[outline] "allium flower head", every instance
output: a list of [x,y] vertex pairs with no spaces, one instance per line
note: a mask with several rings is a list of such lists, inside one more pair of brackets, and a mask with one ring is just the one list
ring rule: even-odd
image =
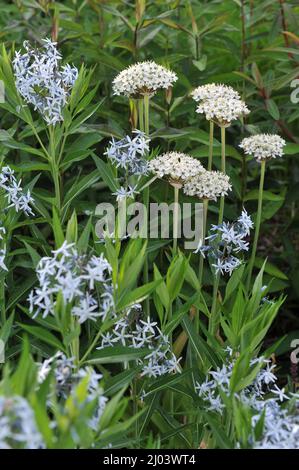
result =
[[197,102],[199,102],[208,99],[222,98],[223,97],[227,98],[240,99],[239,93],[231,87],[226,85],[213,83],[199,86],[192,91],[191,94],[192,98]]
[[183,153],[175,152],[169,152],[159,156],[155,158],[149,162],[149,169],[154,173],[160,178],[165,178],[172,184],[181,186],[187,181],[191,178],[195,176],[200,174],[205,171],[203,167],[200,162],[196,159],[190,156]]
[[268,160],[272,158],[282,157],[283,153],[283,148],[286,144],[285,140],[278,135],[274,134],[258,134],[250,137],[244,138],[239,146],[243,149],[245,154],[253,156],[259,163],[263,160]]
[[63,120],[62,113],[62,109],[66,104],[71,92],[71,90],[78,76],[78,71],[76,67],[72,67],[68,64],[60,67],[60,62],[62,58],[56,47],[56,43],[52,42],[48,39],[43,39],[43,45],[40,49],[32,48],[28,42],[24,42],[25,54],[21,54],[21,52],[16,52],[13,62],[13,66],[16,82],[16,88],[25,101],[33,105],[35,109],[39,111],[48,125],[56,123]]
[[205,114],[207,120],[211,120],[217,123],[219,126],[226,127],[230,125],[232,121],[237,119],[244,115],[246,115],[250,112],[244,101],[241,100],[239,93],[232,88],[232,87],[220,84],[220,85],[212,83],[198,87],[190,94],[196,102],[199,102],[196,112],[201,114]]
[[196,196],[201,199],[217,200],[218,197],[227,195],[231,188],[229,177],[223,173],[219,171],[206,171],[192,178],[184,184],[183,190],[186,195],[192,196]]
[[146,95],[152,96],[160,89],[169,89],[177,79],[177,75],[163,66],[159,65],[152,61],[144,61],[132,65],[125,69],[116,76],[113,81],[113,93],[116,95],[124,95],[128,97],[133,97],[137,98]]
[[220,126],[224,127],[228,127],[232,121],[237,119],[244,115],[246,115],[250,112],[246,105],[242,100],[233,98],[223,97],[219,97],[205,100],[198,105],[196,112],[200,114],[205,114],[207,120],[211,120],[215,122]]

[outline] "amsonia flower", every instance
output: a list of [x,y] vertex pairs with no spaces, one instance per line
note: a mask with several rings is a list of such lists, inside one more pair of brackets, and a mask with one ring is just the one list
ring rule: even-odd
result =
[[41,313],[44,318],[49,314],[54,314],[56,298],[59,293],[61,293],[65,305],[71,305],[71,314],[78,318],[79,324],[88,320],[105,319],[108,314],[114,315],[113,288],[110,275],[111,273],[111,266],[103,255],[99,256],[80,255],[73,244],[68,244],[65,241],[60,248],[52,252],[53,257],[42,257],[36,269],[39,286],[32,290],[29,296],[30,310],[34,317]]
[[21,181],[16,179],[14,175],[14,171],[8,166],[6,166],[1,169],[0,174],[0,189],[3,189],[8,203],[7,209],[13,207],[17,212],[22,211],[27,215],[34,215],[30,205],[34,204],[34,199],[32,198],[29,190],[25,193],[21,186]]
[[58,51],[55,42],[44,38],[42,48],[34,48],[25,40],[24,45],[25,53],[17,52],[16,53],[12,63],[15,76],[17,90],[27,103],[32,104],[36,110],[40,113],[48,125],[56,123],[63,120],[62,111],[67,102],[74,84],[78,76],[78,69],[67,64],[62,66],[60,64],[62,57]]

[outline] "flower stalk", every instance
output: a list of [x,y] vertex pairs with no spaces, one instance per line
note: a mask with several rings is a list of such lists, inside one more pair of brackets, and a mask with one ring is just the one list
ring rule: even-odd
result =
[[256,253],[259,236],[261,221],[262,208],[263,198],[263,192],[265,173],[266,164],[266,160],[261,160],[261,168],[259,188],[258,201],[258,206],[256,219],[255,226],[255,232],[253,246],[251,255],[248,268],[247,284],[246,285],[248,290],[250,286],[252,274]]
[[[209,200],[207,199],[203,199],[203,218],[202,237],[202,246],[206,245],[205,244],[206,229],[207,223],[207,217]],[[198,276],[200,288],[202,287],[203,268],[204,262],[204,258],[203,254],[200,254],[199,265],[199,271]]]
[[49,128],[49,156],[51,168],[52,177],[53,179],[55,191],[55,205],[59,214],[60,214],[61,206],[61,198],[60,181],[59,168],[56,159],[55,131],[54,126],[50,125]]
[[[139,118],[139,122],[144,122],[144,129],[142,129],[145,133],[148,138],[149,136],[149,95],[145,94],[143,98],[143,118]],[[148,270],[149,270],[147,253],[145,257],[143,272],[144,284],[148,283],[149,277]],[[146,208],[148,214],[149,196],[149,187],[146,187],[143,192],[143,202]],[[150,311],[149,297],[145,301],[145,311],[146,315],[149,315]]]
[[213,148],[214,130],[214,123],[211,119],[210,121],[210,125],[209,140],[209,146],[208,165],[208,170],[210,171],[212,170],[213,152]]
[[175,256],[177,252],[177,241],[178,237],[179,209],[179,186],[176,184],[174,184],[174,203],[173,224],[173,256]]
[[[220,273],[218,272],[215,276],[213,286],[212,305],[211,309],[211,313],[209,325],[209,331],[213,336],[216,334],[219,322],[219,316],[217,312],[217,305],[218,291],[220,279]],[[225,175],[226,167],[226,162],[225,139],[225,127],[221,125],[221,170]],[[218,225],[221,225],[223,221],[224,209],[224,203],[225,201],[224,196],[221,196],[220,202],[218,222]]]

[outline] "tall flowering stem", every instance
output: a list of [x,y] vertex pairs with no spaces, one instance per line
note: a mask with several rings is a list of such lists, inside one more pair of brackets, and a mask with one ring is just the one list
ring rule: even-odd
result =
[[286,144],[285,140],[278,135],[274,134],[257,134],[243,139],[239,146],[241,147],[246,155],[253,156],[256,161],[261,164],[261,168],[259,188],[258,205],[255,229],[255,233],[253,247],[248,269],[247,286],[247,290],[249,289],[251,281],[252,272],[254,264],[258,242],[261,219],[263,193],[264,179],[265,175],[266,161],[275,158],[282,158],[284,151],[284,147]]
[[177,247],[178,229],[178,225],[179,219],[178,221],[179,209],[179,187],[178,185],[174,185],[174,204],[173,223],[173,256],[175,256],[177,252]]
[[[143,101],[144,115],[144,131],[147,137],[149,137],[149,95],[145,93]],[[144,190],[143,194],[144,202],[146,209],[147,210],[148,210],[149,200],[149,186],[147,186]],[[148,262],[148,258],[146,254],[146,256],[144,266],[144,282],[147,283],[149,279],[148,270],[149,269]],[[145,302],[145,312],[148,316],[150,312],[150,307],[149,298],[147,298]]]
[[247,284],[247,290],[249,289],[251,281],[252,273],[253,268],[255,259],[259,235],[261,220],[262,208],[263,196],[263,192],[265,172],[266,164],[266,160],[261,160],[261,168],[259,188],[258,201],[258,206],[256,219],[255,226],[255,232],[253,246],[251,256],[249,263],[248,271]]
[[214,129],[214,123],[211,119],[210,121],[210,125],[209,138],[209,146],[208,165],[208,170],[210,171],[212,170],[213,152],[213,147]]
[[139,126],[139,130],[144,131],[144,120],[143,99],[138,99],[138,112]]
[[58,213],[60,213],[61,205],[61,197],[60,182],[59,165],[57,161],[56,154],[55,134],[55,130],[54,126],[50,125],[49,128],[49,156],[53,181],[54,182],[55,194],[55,204],[58,211]]
[[[203,199],[203,218],[202,237],[202,246],[206,245],[205,244],[206,229],[207,223],[207,218],[209,199],[204,198],[206,199]],[[200,287],[202,287],[203,267],[204,263],[204,258],[203,254],[200,254],[199,263],[199,271],[198,275],[199,283]]]
[[[215,275],[213,286],[213,292],[211,314],[209,328],[210,333],[214,336],[217,330],[219,320],[217,312],[217,301],[218,291],[220,279],[220,272]],[[226,171],[226,162],[225,139],[225,127],[221,125],[221,170],[224,174]],[[221,195],[218,221],[218,225],[221,225],[223,221],[224,208],[224,204],[225,200],[223,195],[222,197]]]

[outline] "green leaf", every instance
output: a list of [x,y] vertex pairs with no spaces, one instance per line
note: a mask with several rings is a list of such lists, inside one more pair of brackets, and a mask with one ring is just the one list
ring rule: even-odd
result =
[[216,369],[219,365],[219,360],[214,352],[206,342],[204,339],[199,336],[196,332],[194,327],[187,315],[186,314],[182,321],[182,324],[189,338],[192,347],[201,362],[205,359],[209,361],[210,365],[212,365]]
[[107,185],[112,192],[116,192],[119,187],[120,187],[110,165],[102,160],[93,153],[92,157],[96,165],[99,172],[100,176],[102,179]]
[[44,342],[54,347],[58,350],[65,352],[65,349],[63,345],[55,335],[54,335],[44,328],[37,326],[31,326],[26,324],[18,323],[16,323],[22,327],[22,329],[26,331],[32,335],[38,338]]
[[159,280],[153,281],[135,289],[130,292],[123,291],[122,295],[117,303],[116,308],[117,311],[121,311],[130,306],[137,303],[141,302],[148,297],[150,293],[156,289],[162,280],[158,279]]
[[142,348],[138,349],[128,347],[116,346],[114,347],[109,347],[101,349],[97,351],[91,355],[89,360],[85,361],[89,364],[108,364],[113,363],[126,362],[138,359],[143,357],[148,354],[149,354],[150,350]]

